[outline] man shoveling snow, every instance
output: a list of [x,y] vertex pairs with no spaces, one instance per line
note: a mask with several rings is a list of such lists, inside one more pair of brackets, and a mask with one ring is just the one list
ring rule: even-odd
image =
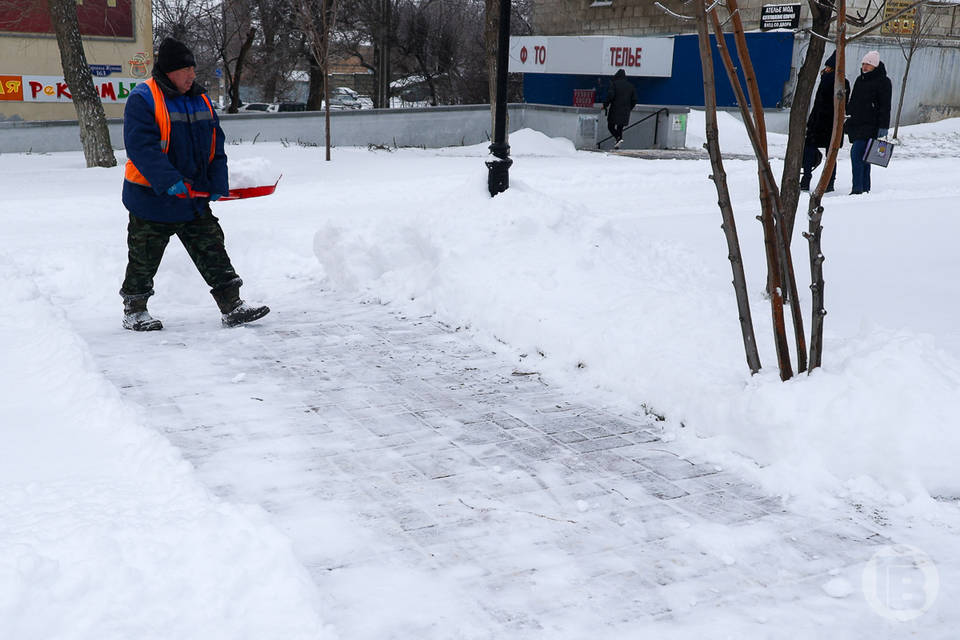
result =
[[[162,330],[162,323],[147,312],[147,300],[153,293],[153,280],[170,237],[176,233],[207,284],[221,312],[223,326],[234,326],[259,319],[269,313],[269,307],[246,304],[238,295],[242,281],[235,271],[225,248],[223,231],[208,204],[229,193],[227,159],[224,149],[224,135],[217,116],[203,87],[195,83],[195,57],[186,46],[170,37],[161,43],[151,78],[132,91],[125,107],[123,136],[128,156],[122,199],[129,212],[128,237],[128,262],[124,281],[120,291],[124,304],[123,328],[137,331]],[[203,193],[203,197],[190,197],[195,190]]]

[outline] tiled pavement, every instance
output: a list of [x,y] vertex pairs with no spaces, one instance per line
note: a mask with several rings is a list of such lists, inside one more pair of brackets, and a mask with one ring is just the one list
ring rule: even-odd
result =
[[[325,595],[329,620],[348,638],[560,637],[554,631],[576,625],[613,627],[635,621],[681,619],[697,608],[821,597],[820,587],[837,569],[862,564],[885,539],[859,522],[812,522],[785,509],[780,500],[708,462],[685,459],[678,446],[661,441],[657,420],[643,414],[623,415],[569,399],[564,392],[430,318],[407,318],[387,307],[341,299],[327,292],[310,291],[296,312],[280,308],[259,325],[223,331],[210,319],[190,324],[165,316],[166,331],[147,335],[124,334],[90,342],[96,358],[127,399],[144,407],[146,421],[169,439],[198,470],[199,477],[225,499],[260,504],[292,538],[297,552]],[[389,628],[368,620],[378,586],[400,575],[398,587],[442,604],[436,611],[421,603],[392,613]]]

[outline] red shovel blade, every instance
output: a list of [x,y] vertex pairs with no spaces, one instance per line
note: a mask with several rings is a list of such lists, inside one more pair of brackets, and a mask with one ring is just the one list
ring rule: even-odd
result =
[[[221,196],[218,201],[236,200],[269,195],[274,193],[281,177],[272,185],[231,189],[227,195]],[[211,194],[208,192],[195,191],[189,184],[187,185],[188,194],[179,194],[178,197],[185,198],[208,198]]]

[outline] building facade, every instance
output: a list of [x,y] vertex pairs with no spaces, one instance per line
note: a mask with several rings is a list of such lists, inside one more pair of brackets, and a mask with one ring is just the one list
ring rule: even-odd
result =
[[[76,120],[76,113],[70,97],[70,90],[64,81],[59,49],[45,2],[34,0],[0,0],[0,120]],[[133,86],[149,77],[153,65],[152,16],[150,0],[77,0],[78,13],[87,61],[108,117],[121,117],[126,98]]]
[[[534,0],[533,26],[535,33],[543,35],[670,35],[696,32],[694,21],[677,18],[655,5],[654,0]],[[930,35],[936,38],[960,38],[960,5],[935,7],[936,17]],[[790,0],[738,0],[740,13],[746,31],[759,30],[761,26],[760,18],[763,5],[791,5]],[[849,16],[865,16],[867,28],[884,14],[876,11],[878,1],[857,0],[847,3]],[[793,4],[800,4],[800,28],[810,27],[811,22],[807,1],[793,0]],[[689,9],[678,0],[660,0],[660,4],[677,14],[689,13]],[[887,0],[884,11],[895,12],[903,6],[910,4],[909,0]]]
[[[535,36],[514,38],[518,42],[511,54],[511,71],[524,73],[524,95],[527,102],[572,106],[582,95],[601,103],[606,95],[612,65],[623,68],[636,89],[641,104],[703,106],[700,54],[694,21],[681,15],[691,9],[680,0],[660,0],[667,12],[650,0],[534,0],[533,24]],[[922,44],[911,66],[904,94],[902,124],[931,121],[960,115],[960,3],[934,0],[920,15],[910,11],[847,46],[847,76],[853,83],[859,72],[859,59],[869,50],[878,50],[893,84],[894,109],[900,99],[902,79],[908,70],[903,48],[912,33],[923,33]],[[805,30],[812,24],[807,1],[738,0],[765,109],[790,109],[797,75],[811,37]],[[854,0],[847,3],[851,35],[868,28],[912,5],[912,0]],[[660,40],[670,42],[672,64],[669,75],[654,71],[652,51],[659,48]],[[737,105],[733,89],[722,72],[717,73],[717,99],[720,107],[733,108]],[[781,11],[788,15],[796,13],[796,22],[787,21],[772,29],[771,17]],[[737,67],[742,69],[727,25],[727,41]],[[722,70],[722,59],[714,50],[714,67]],[[603,41],[597,56],[588,49],[599,41]],[[563,66],[571,59],[588,64]]]

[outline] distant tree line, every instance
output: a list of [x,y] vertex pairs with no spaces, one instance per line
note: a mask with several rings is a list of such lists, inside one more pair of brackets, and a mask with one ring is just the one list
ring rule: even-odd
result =
[[[405,91],[415,86],[422,101],[433,105],[486,103],[489,98],[488,66],[491,61],[485,22],[490,5],[497,6],[496,0],[328,0],[324,3],[314,0],[153,0],[155,45],[169,35],[190,45],[198,58],[198,80],[212,89],[223,79],[228,111],[233,112],[240,106],[240,87],[253,87],[266,102],[290,101],[296,80],[309,80],[307,109],[319,109],[322,102],[325,60],[317,60],[317,51],[326,51],[331,64],[352,58],[371,74],[375,106],[388,106],[390,96],[401,89],[389,90],[392,83],[402,84]],[[511,30],[515,35],[529,34],[532,0],[512,0]],[[325,47],[315,47],[315,41],[325,37],[315,31],[321,23],[330,31]],[[311,21],[305,11],[316,15]],[[326,21],[319,13],[327,10]],[[519,86],[510,91],[519,95]]]

